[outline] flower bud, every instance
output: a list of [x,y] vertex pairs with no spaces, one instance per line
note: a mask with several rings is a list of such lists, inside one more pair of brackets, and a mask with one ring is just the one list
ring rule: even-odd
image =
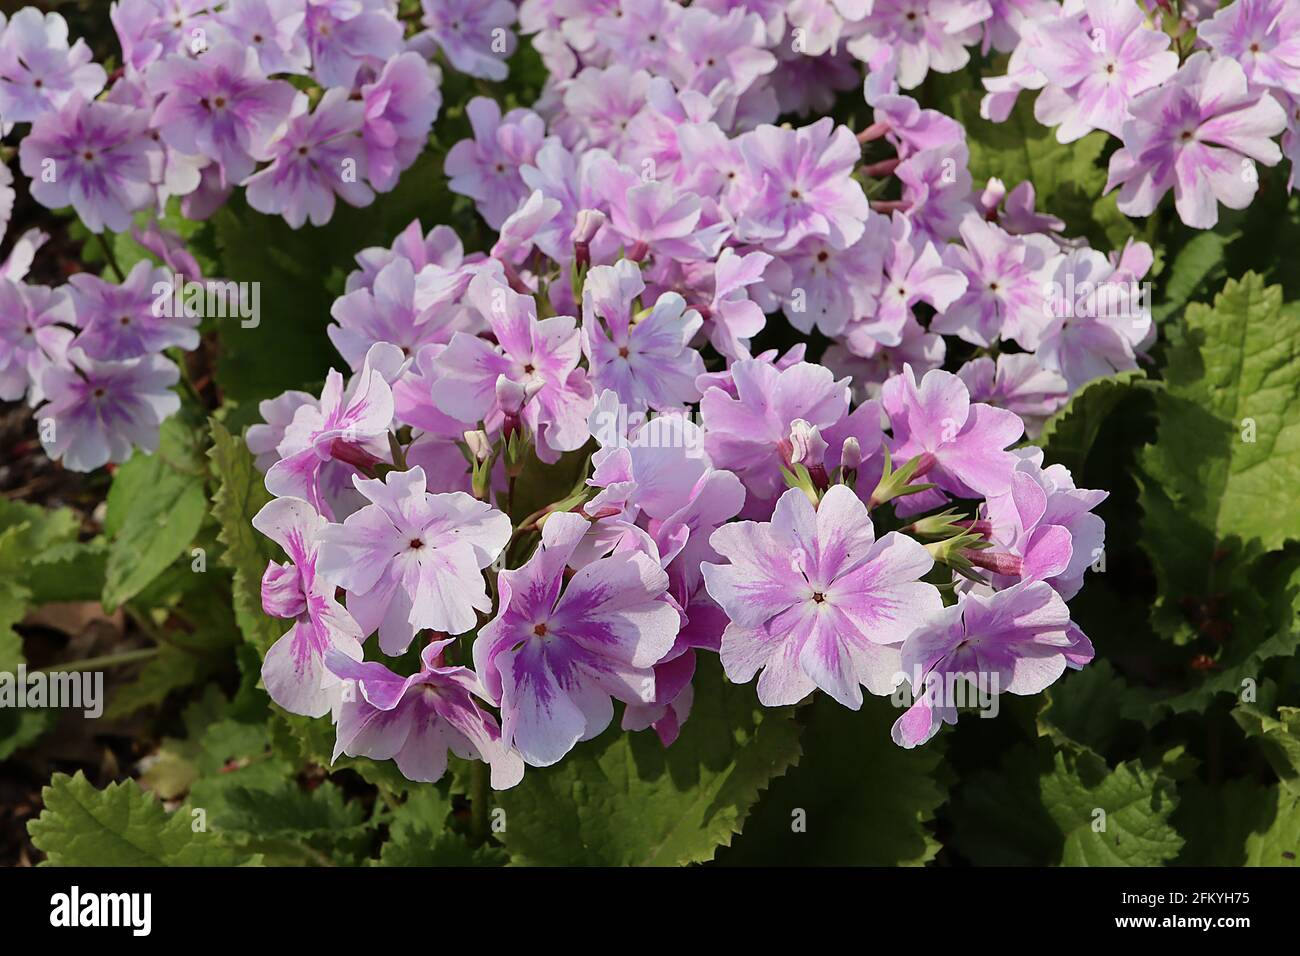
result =
[[585,208],[578,211],[574,228],[571,234],[571,240],[576,244],[589,244],[607,221],[606,214],[596,209]]
[[307,602],[303,589],[299,569],[292,562],[287,562],[282,565],[271,560],[264,573],[261,585],[261,599],[264,612],[274,617],[283,618],[295,618],[306,612]]
[[822,464],[828,447],[827,443],[822,437],[819,429],[802,419],[796,419],[791,423],[789,439],[791,449],[790,458],[791,462],[801,464],[811,468]]
[[519,415],[526,400],[527,396],[524,384],[511,379],[503,374],[498,376],[495,387],[496,399],[502,411],[507,417]]
[[476,461],[481,462],[486,461],[492,452],[491,444],[485,431],[478,429],[464,432],[463,438],[470,452]]
[[861,466],[862,456],[860,444],[857,438],[849,437],[844,441],[841,452],[841,467],[847,471],[851,470],[855,471]]

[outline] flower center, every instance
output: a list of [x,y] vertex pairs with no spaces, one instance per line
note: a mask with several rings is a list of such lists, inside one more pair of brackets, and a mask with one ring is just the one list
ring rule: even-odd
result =
[[409,541],[409,548],[412,550],[419,550],[424,547],[424,543],[421,538],[416,537]]
[[824,603],[825,599],[824,593],[820,592],[813,592],[812,598],[814,602],[819,604]]
[[546,636],[548,630],[545,622],[534,625],[533,632],[535,636],[542,637]]

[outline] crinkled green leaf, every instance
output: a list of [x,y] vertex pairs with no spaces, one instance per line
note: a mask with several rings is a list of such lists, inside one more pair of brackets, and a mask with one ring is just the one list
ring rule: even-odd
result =
[[943,740],[909,751],[895,745],[889,733],[900,712],[885,698],[867,697],[860,711],[852,711],[821,694],[812,705],[801,711],[803,754],[797,765],[772,783],[729,850],[719,853],[719,861],[740,865],[920,865],[932,859],[940,847],[930,828],[936,810],[947,798],[947,780],[943,772]]
[[1143,544],[1156,570],[1161,592],[1152,616],[1159,630],[1168,635],[1187,634],[1187,602],[1205,603],[1223,590],[1218,569],[1225,553],[1256,554],[1280,548],[1287,540],[1300,538],[1300,509],[1289,506],[1300,483],[1300,308],[1282,305],[1281,290],[1248,273],[1241,281],[1228,281],[1212,306],[1190,305],[1170,347],[1165,389],[1156,396],[1159,419],[1157,439],[1141,457]]
[[1047,421],[1035,443],[1044,448],[1046,463],[1064,465],[1079,481],[1099,432],[1108,419],[1138,394],[1150,394],[1154,384],[1146,380],[1142,372],[1134,370],[1095,380],[1073,395],[1068,404]]
[[231,847],[213,832],[195,832],[190,814],[184,809],[169,815],[154,797],[141,791],[135,781],[111,784],[103,790],[96,790],[80,771],[73,777],[57,773],[42,791],[44,811],[27,825],[33,844],[47,855],[47,864],[59,866],[228,866],[259,862],[256,858]]
[[1300,858],[1300,794],[1278,786],[1264,787],[1249,779],[1231,779],[1214,786],[1193,782],[1180,789],[1180,804],[1172,819],[1186,842],[1177,860],[1181,865],[1230,867],[1237,866],[1296,867]]
[[1225,274],[1224,264],[1225,250],[1233,238],[1217,232],[1203,231],[1192,236],[1178,252],[1161,278],[1162,298],[1152,311],[1154,317],[1159,323],[1177,313],[1191,301],[1209,298],[1210,289],[1218,287]]
[[1261,748],[1283,785],[1294,793],[1300,794],[1300,707],[1279,707],[1275,714],[1254,704],[1241,704],[1233,710],[1232,716],[1245,733]]
[[412,788],[407,799],[395,809],[388,822],[389,836],[382,848],[379,860],[374,865],[398,867],[419,866],[461,866],[482,867],[507,865],[510,856],[501,848],[488,843],[476,847],[471,845],[464,835],[447,827],[453,804],[441,787],[426,784]]
[[217,329],[221,345],[215,376],[226,400],[240,403],[235,413],[239,425],[253,422],[258,400],[271,398],[290,388],[316,387],[331,367],[345,368],[324,332],[335,297],[341,293],[345,274],[356,268],[355,255],[367,246],[390,246],[400,231],[418,217],[426,230],[444,221],[449,197],[437,157],[427,151],[403,174],[396,188],[361,210],[339,202],[327,226],[292,229],[282,218],[254,212],[239,195],[216,212],[211,221],[219,274],[258,284],[258,323],[253,327],[236,319],[218,320]]
[[1175,858],[1184,842],[1168,821],[1178,801],[1172,782],[1158,773],[1132,763],[1122,763],[1111,770],[1090,754],[1071,755],[1067,752],[1057,752],[1053,772],[1042,778],[1041,789],[1044,804],[1064,836],[1061,864],[1069,866],[1159,866]]
[[496,802],[506,810],[506,830],[501,836],[515,863],[535,865],[677,865],[708,860],[738,832],[761,792],[799,757],[799,733],[789,709],[764,709],[757,703],[752,686],[738,686],[723,682],[716,662],[704,658],[697,674],[694,708],[677,741],[665,750],[652,732],[625,733],[615,725],[594,740],[580,744],[558,764],[544,769],[529,768],[518,787],[495,794]]
[[251,454],[242,440],[233,436],[220,421],[212,420],[211,425],[212,444],[209,454],[215,485],[212,508],[220,527],[218,539],[225,548],[218,560],[233,572],[233,605],[238,625],[245,638],[263,654],[285,632],[284,624],[265,614],[261,608],[260,582],[268,562],[275,557],[275,545],[252,528],[251,520],[270,498]]
[[103,598],[105,608],[112,610],[134,597],[191,547],[206,513],[205,473],[196,446],[196,438],[179,415],[164,423],[159,450],[151,455],[137,451],[116,473],[109,496],[105,528],[110,537]]

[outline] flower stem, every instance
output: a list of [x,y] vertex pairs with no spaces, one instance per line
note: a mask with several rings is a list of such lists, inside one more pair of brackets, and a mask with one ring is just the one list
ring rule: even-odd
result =
[[51,665],[37,669],[34,673],[47,673],[53,671],[68,672],[104,669],[148,659],[158,654],[162,648],[156,646],[150,648],[140,649]]
[[108,264],[116,275],[119,283],[125,281],[125,274],[120,266],[110,245],[105,238],[103,231],[95,234],[99,245],[103,253]]
[[487,841],[490,829],[489,822],[489,789],[488,765],[479,759],[472,763],[471,796],[471,834],[475,842],[480,844]]

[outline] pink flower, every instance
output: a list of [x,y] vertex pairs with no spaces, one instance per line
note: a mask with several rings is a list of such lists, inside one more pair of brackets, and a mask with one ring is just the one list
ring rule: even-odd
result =
[[936,315],[930,326],[933,331],[945,334],[955,334],[963,340],[979,346],[989,346],[999,339],[1010,339],[1029,349],[1035,348],[1046,319],[1043,306],[1043,285],[1053,273],[1060,258],[1056,243],[1038,234],[1022,237],[1012,235],[972,214],[962,222],[960,229],[962,244],[948,245],[944,251],[945,264],[962,272],[968,280],[966,293]]
[[65,288],[48,288],[0,277],[0,401],[20,400],[29,395],[33,405],[41,401],[39,385],[42,372],[54,359],[63,354],[73,334],[67,328],[75,323],[75,311]]
[[353,370],[359,370],[371,346],[382,342],[397,346],[405,356],[414,356],[424,345],[448,343],[454,330],[446,325],[447,311],[435,316],[428,297],[419,290],[411,261],[397,256],[380,270],[371,288],[358,288],[334,301],[330,313],[336,322],[326,327],[329,338]]
[[[1024,425],[1015,413],[970,401],[966,385],[955,375],[938,369],[927,372],[918,385],[910,365],[902,373],[886,382],[882,390],[882,402],[890,422],[893,438],[890,445],[894,459],[899,464],[921,454],[929,456],[921,480],[938,485],[938,489],[966,499],[1007,493],[1016,463],[1015,455],[1003,450],[1021,437]],[[900,503],[927,498],[931,493],[923,493],[900,499]]]
[[992,358],[985,356],[975,358],[962,365],[957,374],[968,387],[972,401],[984,403],[1015,412],[1025,421],[1027,433],[1034,438],[1044,421],[1065,404],[1070,394],[1066,381],[1059,373],[1044,368],[1032,353],[1005,353],[998,356],[996,364]]
[[[172,310],[174,277],[168,269],[152,267],[150,260],[140,260],[120,284],[109,283],[90,273],[80,273],[69,277],[70,292],[76,315],[76,323],[81,329],[75,342],[90,358],[100,360],[120,360],[134,358],[173,347],[191,350],[199,345],[198,315],[187,315],[183,307],[180,315],[169,315]],[[166,309],[159,308],[160,303],[166,304]]]
[[1250,90],[1242,67],[1230,59],[1214,59],[1205,51],[1190,56],[1171,81],[1136,98],[1130,106],[1132,117],[1123,127],[1124,147],[1111,156],[1107,191],[1120,186],[1119,209],[1129,216],[1149,216],[1169,189],[1174,189],[1176,209],[1184,223],[1197,228],[1212,228],[1218,221],[1217,202],[1236,210],[1248,206],[1258,187],[1258,177],[1252,160],[1275,166],[1282,154],[1272,139],[1286,127],[1286,113],[1268,93]]
[[702,565],[707,589],[730,619],[721,644],[721,658],[729,680],[746,683],[759,669],[758,698],[766,707],[796,704],[817,687],[855,711],[862,705],[862,685],[877,696],[891,692],[897,681],[900,644],[943,605],[937,588],[920,580],[931,568],[934,560],[919,542],[893,531],[877,541],[864,504],[846,485],[831,486],[816,509],[801,490],[791,489],[780,497],[769,524],[746,521],[727,524],[715,531],[709,542],[730,563]]
[[345,391],[342,375],[336,370],[330,369],[319,402],[305,402],[298,406],[277,448],[280,458],[267,472],[266,487],[273,495],[305,498],[326,517],[334,517],[334,511],[321,479],[323,467],[333,462],[339,462],[354,470],[374,464],[388,456],[388,431],[393,419],[394,408],[391,384],[400,374],[404,364],[401,352],[389,343],[379,343],[371,347],[361,368]]
[[858,59],[870,62],[882,49],[893,50],[896,56],[898,82],[903,89],[912,89],[919,85],[930,70],[942,73],[951,73],[962,68],[970,59],[966,48],[978,43],[981,25],[993,12],[986,0],[876,0],[872,14],[865,22],[866,32],[847,46]]
[[293,626],[268,649],[262,665],[262,679],[272,700],[291,713],[314,717],[324,716],[339,699],[338,679],[325,665],[326,654],[332,651],[354,660],[362,659],[361,630],[347,611],[335,599],[335,583],[318,573],[318,553],[322,532],[329,523],[305,501],[295,498],[279,498],[267,503],[252,520],[253,527],[282,547],[291,560],[283,564],[269,563],[262,580],[263,611],[272,616],[293,619]]
[[471,630],[477,623],[476,611],[491,611],[482,570],[495,560],[511,536],[510,518],[465,493],[428,494],[424,469],[417,467],[405,472],[389,472],[383,480],[353,478],[358,491],[370,502],[343,521],[322,531],[319,569],[347,591],[349,611],[366,635],[378,630],[381,650],[390,655],[402,654],[420,629],[428,628],[453,635]]
[[482,272],[471,280],[468,299],[488,322],[496,339],[496,345],[478,336],[458,331],[435,361],[438,376],[433,385],[433,400],[441,411],[468,425],[490,420],[490,427],[500,427],[501,411],[497,398],[497,382],[502,378],[520,385],[528,396],[520,417],[536,439],[539,456],[553,462],[561,453],[579,448],[589,439],[585,421],[593,400],[592,388],[583,369],[579,368],[580,336],[575,319],[564,315],[537,320],[535,299],[510,290],[497,276]]
[[169,147],[185,154],[204,156],[217,163],[227,182],[242,182],[256,167],[254,155],[265,155],[268,143],[289,116],[295,100],[295,90],[288,82],[267,80],[253,49],[229,42],[215,44],[197,59],[175,54],[151,65],[146,76],[151,93],[160,98],[151,121]]
[[826,240],[808,238],[782,258],[791,271],[791,291],[783,305],[784,314],[798,331],[807,334],[815,328],[830,337],[839,336],[850,322],[867,318],[874,314],[883,279],[883,256],[888,246],[883,218],[868,218],[872,227],[855,244],[840,250]]
[[925,149],[910,156],[896,168],[895,174],[903,185],[902,200],[908,204],[907,215],[917,235],[941,245],[958,236],[961,223],[973,209],[971,198],[973,182],[969,169],[969,151],[964,139],[945,146]]
[[128,459],[136,447],[152,453],[158,447],[161,423],[180,408],[180,398],[170,389],[179,380],[179,368],[158,353],[120,362],[101,362],[88,358],[79,348],[68,349],[65,362],[51,363],[42,369],[39,386],[46,401],[34,412],[37,419],[50,425],[41,429],[41,442],[50,458],[62,459],[65,467],[74,471],[91,471],[110,462],[119,463]]
[[415,782],[433,783],[446,772],[448,750],[460,757],[481,760],[489,764],[491,786],[498,791],[512,787],[522,779],[524,765],[518,754],[504,745],[496,719],[476,702],[484,694],[473,672],[469,668],[443,665],[440,655],[453,639],[432,640],[420,654],[420,671],[403,679],[378,662],[360,662],[336,651],[329,653],[327,663],[338,677],[354,683],[352,695],[344,699],[339,708],[334,759],[343,754],[379,760],[393,759],[404,776]]
[[655,699],[655,664],[671,649],[680,628],[680,616],[665,594],[669,577],[653,560],[638,551],[625,551],[585,564],[565,582],[570,558],[589,527],[587,519],[576,513],[555,513],[543,525],[542,544],[523,567],[498,574],[499,613],[483,628],[474,644],[474,664],[492,700],[500,704],[503,717],[502,736],[532,766],[548,766],[558,761],[579,741],[597,736],[613,718],[612,697],[628,703],[649,703]]
[[306,0],[231,0],[217,15],[217,20],[233,40],[256,53],[262,72],[267,75],[282,74],[306,74],[311,62],[311,56],[303,29],[306,15]]
[[824,238],[839,249],[852,245],[862,236],[870,209],[861,185],[850,177],[861,156],[861,148],[851,131],[827,118],[794,131],[765,124],[738,140],[747,168],[747,197],[738,207],[737,236],[744,241],[762,244],[768,251],[783,252],[794,248],[805,237]]
[[1060,464],[1042,468],[1043,450],[1029,447],[1014,452],[1020,459],[1012,478],[1011,490],[1007,494],[989,497],[981,509],[981,515],[991,526],[990,538],[996,551],[1015,555],[1021,559],[1018,575],[990,574],[993,587],[1002,588],[1019,581],[1046,580],[1067,602],[1081,590],[1085,573],[1102,553],[1106,529],[1102,519],[1091,512],[1109,496],[1106,492],[1076,488],[1069,471]]
[[802,361],[783,370],[759,358],[733,362],[730,368],[735,396],[716,386],[705,389],[700,405],[705,427],[705,449],[716,466],[736,473],[754,497],[767,502],[776,498],[784,486],[780,445],[788,439],[792,423],[799,418],[816,427],[827,428],[841,420],[848,413],[848,379],[837,381],[828,369]]
[[583,350],[590,360],[592,385],[596,390],[612,389],[631,410],[670,410],[699,399],[695,378],[704,372],[703,359],[689,344],[704,321],[695,310],[686,311],[684,298],[673,292],[662,293],[647,315],[633,323],[633,304],[646,288],[637,265],[623,258],[614,267],[596,266],[589,271],[584,285],[582,338]]
[[163,151],[149,132],[149,112],[106,102],[88,102],[75,94],[56,112],[50,112],[37,119],[19,147],[21,170],[31,179],[31,194],[51,210],[71,205],[88,229],[99,234],[106,227],[117,233],[129,230],[134,212],[147,207],[155,201],[155,184],[162,180]]
[[366,152],[361,138],[364,120],[364,103],[349,99],[347,89],[328,89],[313,111],[309,113],[307,95],[299,93],[294,101],[287,128],[256,157],[272,162],[247,180],[246,197],[249,205],[260,212],[282,215],[292,228],[298,229],[310,218],[313,225],[325,225],[333,214],[336,195],[351,205],[361,207],[373,202],[374,194],[366,183]]
[[1145,25],[1143,11],[1131,0],[1082,0],[1087,19],[1065,16],[1040,24],[1036,42],[1029,50],[1030,62],[1047,77],[1048,83],[1035,103],[1035,117],[1046,126],[1057,126],[1057,139],[1064,144],[1074,141],[1096,128],[1120,137],[1133,98],[1167,81],[1178,68],[1178,55],[1169,49],[1169,35]]
[[766,317],[761,306],[751,298],[748,289],[762,281],[765,271],[772,261],[772,256],[756,251],[741,256],[729,247],[723,249],[713,269],[713,293],[707,309],[706,330],[711,344],[722,354],[732,360],[750,357],[749,340],[763,329],[766,323]]
[[879,345],[897,346],[909,327],[916,324],[914,307],[923,301],[942,315],[966,290],[968,281],[961,271],[945,266],[935,245],[927,239],[913,232],[911,220],[902,214],[894,213],[891,220],[887,248],[883,257],[884,273],[874,312],[847,326],[844,332],[846,343],[851,350],[860,355],[874,355]]
[[57,13],[43,14],[34,7],[24,7],[16,12],[0,33],[0,116],[5,123],[32,122],[49,112],[60,110],[73,96],[92,101],[104,87],[107,75],[102,67],[92,61],[92,52],[81,38],[69,47],[67,22]]
[[363,136],[367,157],[366,168],[371,185],[379,192],[387,192],[395,186],[401,173],[412,165],[427,143],[434,120],[441,106],[441,71],[414,52],[407,52],[388,60],[376,81],[362,86],[365,113]]
[[308,0],[304,28],[312,57],[312,73],[322,86],[341,88],[346,92],[354,85],[363,66],[377,67],[402,51],[404,30],[388,0]]
[[895,723],[891,733],[895,743],[909,749],[929,741],[944,723],[957,723],[957,700],[949,693],[956,680],[974,680],[980,693],[995,695],[1005,691],[1019,695],[1037,694],[1059,678],[1068,665],[1067,655],[1076,647],[1065,602],[1044,582],[1015,585],[986,597],[973,593],[961,596],[958,603],[941,611],[909,637],[902,647],[902,669],[912,686],[915,702]]
[[1218,11],[1212,18],[1197,25],[1197,36],[1220,56],[1234,61],[1241,65],[1250,84],[1278,89],[1292,95],[1300,95],[1300,9],[1288,0],[1237,0]]
[[505,0],[422,0],[423,23],[427,28],[427,37],[436,43],[456,71],[476,77],[498,81],[506,79],[508,72],[506,62],[517,48],[517,37],[508,29],[516,20],[515,5]]
[[545,140],[545,121],[531,110],[515,109],[502,116],[498,103],[486,97],[474,97],[465,109],[473,130],[473,139],[461,140],[448,151],[444,164],[444,172],[450,178],[449,189],[474,200],[481,215],[496,230],[530,193],[519,173],[520,166],[532,163]]
[[1075,249],[1061,259],[1050,286],[1055,291],[1049,302],[1052,317],[1036,343],[1038,361],[1044,368],[1061,373],[1072,393],[1091,380],[1137,367],[1136,354],[1154,338],[1154,327],[1147,299],[1138,281],[1152,262],[1149,248],[1139,242],[1136,251],[1144,263],[1140,274],[1131,274],[1122,265],[1118,268],[1094,249]]

